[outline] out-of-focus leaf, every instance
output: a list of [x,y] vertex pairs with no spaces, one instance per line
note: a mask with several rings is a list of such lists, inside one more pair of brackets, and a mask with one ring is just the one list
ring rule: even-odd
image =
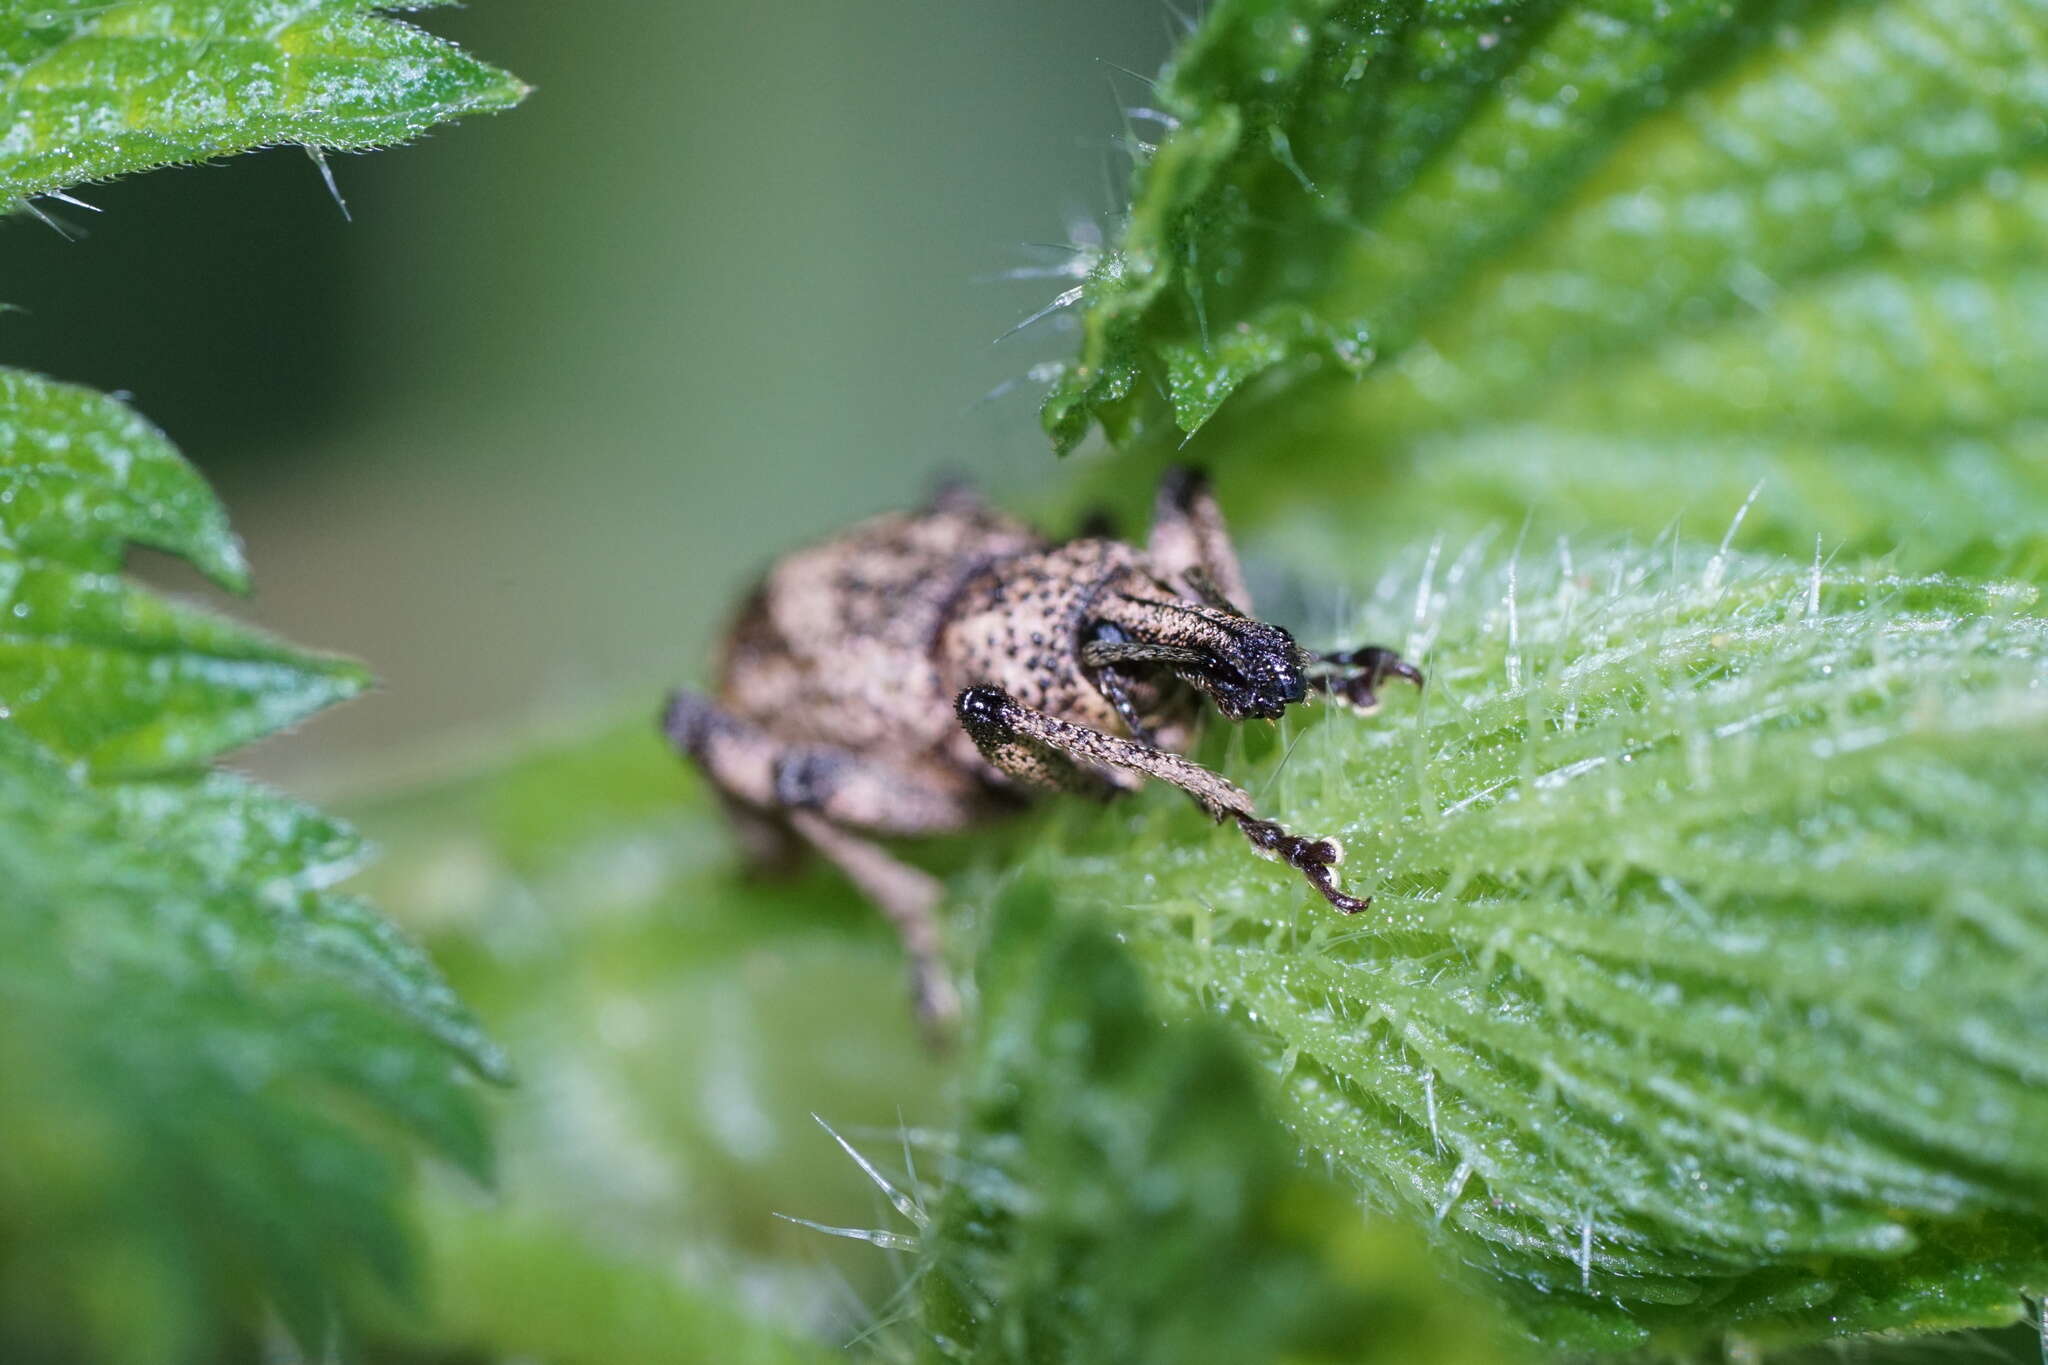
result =
[[527,92],[519,81],[387,12],[398,7],[358,0],[53,0],[35,5],[15,4],[0,13],[0,201],[20,199],[130,172],[284,143],[357,151],[404,141],[449,118],[510,107]]
[[715,1360],[721,1365],[830,1365],[847,1360],[847,1353],[804,1334],[795,1324],[742,1301],[729,1287],[706,1288],[686,1282],[663,1255],[603,1255],[534,1214],[464,1207],[449,1199],[433,1199],[424,1217],[434,1309],[419,1334],[419,1346],[438,1351],[464,1347],[493,1359],[543,1359],[561,1365],[615,1365],[618,1361]]
[[817,866],[786,878],[750,879],[698,776],[658,735],[650,704],[615,725],[591,726],[428,781],[384,782],[349,811],[381,849],[359,884],[405,920],[516,1060],[519,1084],[495,1106],[500,1192],[485,1204],[451,1179],[426,1182],[414,1216],[428,1260],[426,1313],[390,1334],[485,1355],[563,1360],[791,1358],[809,1342],[828,1352],[885,1316],[894,1275],[883,1257],[774,1216],[779,1213],[842,1226],[875,1219],[874,1194],[811,1118],[823,1114],[842,1132],[889,1149],[945,1124],[950,1060],[921,1047],[909,1007],[901,951],[885,920],[842,879]]
[[0,372],[0,1297],[0,1355],[53,1348],[146,1363],[212,1356],[254,1329],[267,1302],[308,1350],[326,1344],[368,1280],[401,1294],[413,1283],[398,1201],[408,1171],[399,1137],[421,1143],[479,1180],[490,1174],[490,1144],[463,1070],[502,1077],[506,1063],[425,956],[365,903],[329,889],[359,861],[361,844],[346,827],[240,779],[199,769],[208,758],[361,689],[367,677],[354,663],[305,654],[237,624],[154,596],[119,576],[123,548],[137,542],[185,555],[221,582],[239,587],[246,573],[219,504],[160,434],[115,401],[17,372]]
[[450,1049],[478,1074],[500,1080],[510,1079],[510,1065],[419,948],[365,900],[323,889],[354,871],[365,856],[361,841],[351,828],[313,809],[230,774],[215,772],[191,778],[117,784],[105,789],[128,842],[185,859],[220,894],[257,896],[289,927],[281,947],[298,965],[344,978]]
[[[1220,0],[1145,98],[1174,124],[1138,176],[1130,219],[1085,286],[1082,353],[1053,389],[1044,416],[1063,448],[1099,419],[1115,440],[1163,455],[1198,430],[1190,452],[1219,466],[1234,511],[1313,503],[1354,516],[1426,518],[1434,529],[1535,510],[1542,528],[1655,530],[1671,517],[1678,488],[1725,507],[1761,477],[1848,488],[1815,525],[1803,496],[1765,501],[1751,533],[1804,552],[1817,532],[1926,565],[1966,562],[1987,538],[2021,572],[2038,565],[2047,518],[2048,284],[2037,246],[2048,223],[2048,12],[2035,0],[1754,0],[1750,3],[1518,0],[1447,8],[1374,0]],[[1484,490],[1478,502],[1441,497],[1444,485]]]
[[[9,1298],[0,1341],[68,1340],[138,1360],[173,1360],[212,1349],[223,1321],[246,1319],[251,1291],[274,1302],[303,1342],[326,1340],[334,1311],[367,1274],[394,1290],[407,1286],[409,1257],[394,1203],[405,1172],[385,1133],[403,1131],[479,1177],[489,1174],[489,1142],[457,1065],[486,1063],[436,973],[382,925],[364,952],[361,909],[295,887],[282,862],[294,842],[332,846],[333,827],[280,805],[259,821],[249,811],[267,798],[218,778],[173,810],[162,793],[109,795],[81,783],[9,726],[0,733],[0,1173],[0,1282]],[[205,841],[233,802],[244,810],[240,850]],[[115,1283],[132,1275],[143,1288],[128,1294]]]
[[1367,615],[1381,625],[1413,616],[1405,652],[1426,659],[1431,681],[1419,704],[1399,692],[1375,721],[1332,716],[1288,737],[1246,781],[1272,816],[1347,844],[1346,881],[1377,900],[1361,918],[1339,917],[1163,795],[1124,820],[1076,822],[1039,859],[1076,912],[1099,915],[1188,1010],[1232,1019],[1277,1083],[1283,1117],[1304,1144],[1495,1279],[1538,1337],[1555,1345],[1689,1343],[1726,1332],[1761,1340],[2012,1321],[2048,1273],[2048,1072],[2048,857],[2048,634],[2030,587],[1856,574],[1659,549],[1480,569],[1470,554],[1387,577]]

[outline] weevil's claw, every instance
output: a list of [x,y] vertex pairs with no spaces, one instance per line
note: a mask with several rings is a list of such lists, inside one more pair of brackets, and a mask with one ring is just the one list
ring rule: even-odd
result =
[[1375,710],[1379,703],[1378,688],[1388,677],[1410,681],[1419,691],[1425,684],[1421,671],[1388,648],[1370,645],[1351,650],[1326,652],[1315,656],[1314,665],[1335,670],[1344,670],[1315,677],[1311,684],[1345,705],[1364,714]]
[[1315,889],[1336,909],[1348,914],[1358,913],[1368,908],[1372,901],[1347,895],[1336,887],[1333,869],[1342,860],[1343,848],[1334,840],[1307,838],[1291,834],[1276,822],[1239,816],[1240,827],[1255,849],[1263,855],[1280,859],[1301,872]]

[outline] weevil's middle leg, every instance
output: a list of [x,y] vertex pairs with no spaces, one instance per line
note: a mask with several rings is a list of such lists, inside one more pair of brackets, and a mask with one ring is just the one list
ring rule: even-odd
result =
[[834,864],[888,917],[903,943],[910,967],[913,1002],[920,1022],[933,1037],[942,1037],[958,1011],[958,1000],[943,964],[942,935],[935,909],[943,894],[940,883],[841,826],[855,823],[881,832],[914,833],[957,827],[969,813],[967,797],[841,750],[812,746],[789,746],[697,693],[677,691],[663,717],[663,730],[674,745],[696,761],[720,796],[742,819],[741,828],[770,826],[787,848],[790,832]]
[[1167,580],[1184,582],[1211,605],[1247,615],[1252,607],[1246,582],[1218,504],[1204,472],[1191,467],[1177,467],[1166,472],[1156,495],[1153,526],[1148,544],[1148,557]]
[[959,1014],[959,1000],[943,961],[943,940],[936,909],[944,893],[939,880],[894,858],[878,846],[843,829],[811,810],[792,810],[786,815],[792,829],[838,868],[889,918],[903,945],[910,972],[913,1007],[921,1026],[935,1044],[944,1040]]
[[1303,838],[1256,814],[1250,796],[1233,783],[1179,755],[1059,719],[1020,704],[1000,689],[981,685],[960,693],[955,708],[981,754],[996,768],[1019,779],[1041,785],[1063,785],[1065,775],[1105,769],[1127,772],[1164,781],[1184,791],[1215,820],[1234,820],[1257,852],[1296,867],[1332,906],[1349,914],[1365,910],[1371,901],[1352,897],[1337,889],[1332,869],[1341,861],[1342,849],[1334,840]]

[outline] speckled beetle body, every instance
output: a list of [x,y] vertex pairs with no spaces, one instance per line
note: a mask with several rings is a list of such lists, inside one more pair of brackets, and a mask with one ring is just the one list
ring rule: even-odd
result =
[[1256,851],[1295,866],[1334,907],[1353,913],[1367,904],[1338,890],[1332,871],[1342,855],[1334,840],[1301,838],[1257,816],[1242,789],[1180,756],[1204,700],[1230,719],[1270,718],[1320,692],[1356,710],[1371,710],[1384,677],[1422,681],[1417,670],[1377,646],[1321,656],[1300,649],[1284,630],[1256,620],[1218,508],[1199,474],[1177,470],[1162,484],[1146,549],[1093,535],[1055,544],[957,489],[920,511],[882,516],[778,562],[744,604],[729,634],[715,699],[679,690],[663,715],[666,735],[706,772],[757,860],[786,863],[806,844],[834,862],[895,921],[909,954],[919,1015],[938,1024],[956,1008],[939,960],[938,884],[864,837],[929,834],[963,827],[1017,806],[1022,795],[1043,787],[1105,799],[1158,778],[1183,789],[1216,820],[1234,820]]

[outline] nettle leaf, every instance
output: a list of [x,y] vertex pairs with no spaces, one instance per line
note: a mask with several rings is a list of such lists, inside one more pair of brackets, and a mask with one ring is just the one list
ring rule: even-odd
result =
[[1028,877],[1002,893],[976,967],[981,1007],[962,1131],[928,1210],[900,1193],[894,1202],[915,1224],[897,1236],[919,1250],[918,1333],[922,1359],[938,1362],[1158,1362],[1494,1360],[1507,1358],[1487,1316],[1437,1276],[1404,1230],[1364,1222],[1303,1170],[1262,1109],[1260,1085],[1227,1028],[1207,1021],[1165,1030],[1128,955],[1101,926],[1054,909],[1056,883]]
[[2048,282],[2037,247],[2048,224],[2048,11],[2030,0],[1517,1],[1445,7],[1391,0],[1220,0],[1146,97],[1173,125],[1143,168],[1120,244],[1092,264],[1079,355],[1049,395],[1043,416],[1062,449],[1099,421],[1115,440],[1157,450],[1199,430],[1201,458],[1259,473],[1227,481],[1234,510],[1297,499],[1302,488],[1381,515],[1519,519],[1532,508],[1565,526],[1657,527],[1671,516],[1673,479],[1726,507],[1789,454],[1802,495],[1768,503],[1752,530],[1804,551],[1818,532],[1940,564],[1987,537],[2031,567],[2041,561],[2048,488],[2041,432],[2048,409]]
[[46,559],[93,572],[116,572],[128,544],[144,545],[184,557],[222,587],[239,590],[247,587],[247,566],[215,496],[160,431],[124,404],[98,392],[14,369],[0,369],[0,551],[18,559]]
[[304,653],[249,628],[155,596],[127,582],[115,571],[123,540],[190,554],[200,566],[231,584],[245,576],[238,549],[211,494],[155,430],[114,401],[17,372],[0,371],[0,399],[14,400],[0,421],[0,603],[0,699],[8,721],[64,757],[83,760],[103,776],[189,768],[365,688],[369,676],[354,662]]
[[[210,772],[179,778],[118,783],[104,788],[126,839],[148,847],[175,850],[209,885],[257,897],[280,918],[289,952],[299,965],[333,974],[415,1024],[481,1076],[508,1081],[510,1064],[450,989],[428,957],[365,901],[326,890],[355,871],[368,856],[364,843],[350,826],[230,773]],[[465,1165],[481,1170],[487,1155],[480,1150],[465,1153]]]
[[[334,1305],[362,1271],[403,1289],[410,1259],[393,1207],[406,1164],[387,1142],[366,1140],[365,1120],[409,1134],[481,1179],[489,1176],[489,1143],[456,1066],[497,1066],[430,966],[412,950],[361,950],[363,909],[292,888],[295,843],[334,844],[335,827],[227,778],[203,779],[178,802],[169,790],[105,792],[84,784],[8,726],[0,728],[0,1012],[8,1022],[0,1048],[0,1262],[12,1301],[4,1340],[42,1325],[61,1340],[79,1320],[104,1348],[133,1330],[137,1359],[171,1359],[201,1352],[213,1313],[242,1314],[251,1287],[275,1304],[304,1343],[327,1339]],[[135,1271],[180,1310],[126,1325],[103,1316],[132,1302],[94,1297]],[[240,847],[191,838],[225,823],[236,826]]]
[[238,548],[210,491],[155,430],[113,400],[16,372],[0,377],[0,809],[0,1288],[0,1355],[15,1341],[69,1341],[92,1353],[141,1361],[204,1357],[267,1301],[309,1350],[327,1341],[365,1275],[393,1291],[409,1286],[410,1254],[395,1203],[408,1174],[402,1135],[484,1180],[491,1147],[465,1073],[502,1080],[507,1065],[423,953],[364,902],[330,889],[362,859],[362,844],[347,827],[234,776],[202,770],[207,759],[360,690],[367,676],[353,662],[310,655],[208,613],[164,600],[119,576],[124,545],[137,542],[184,555],[229,586],[246,578]]
[[1246,782],[1288,825],[1345,841],[1347,883],[1378,898],[1359,919],[1333,916],[1175,801],[1152,798],[1128,821],[1075,820],[1042,858],[1076,912],[1099,915],[1188,1010],[1233,1018],[1277,1083],[1281,1116],[1308,1149],[1350,1175],[1373,1206],[1402,1212],[1496,1282],[1536,1337],[1552,1346],[1691,1342],[1730,1331],[1757,1341],[2013,1321],[2048,1278],[2048,1093],[2048,853],[2048,632],[2031,587],[1848,573],[1662,548],[1480,570],[1473,554],[1388,575],[1368,614],[1382,625],[1414,613],[1407,653],[1427,658],[1431,683],[1418,703],[1398,695],[1374,721],[1332,715],[1283,738]]
[[511,107],[527,93],[523,83],[387,12],[423,5],[379,5],[367,0],[151,0],[132,3],[64,0],[34,6],[12,5],[0,19],[0,198],[25,199],[96,179],[283,143],[354,151],[402,142],[451,117]]

